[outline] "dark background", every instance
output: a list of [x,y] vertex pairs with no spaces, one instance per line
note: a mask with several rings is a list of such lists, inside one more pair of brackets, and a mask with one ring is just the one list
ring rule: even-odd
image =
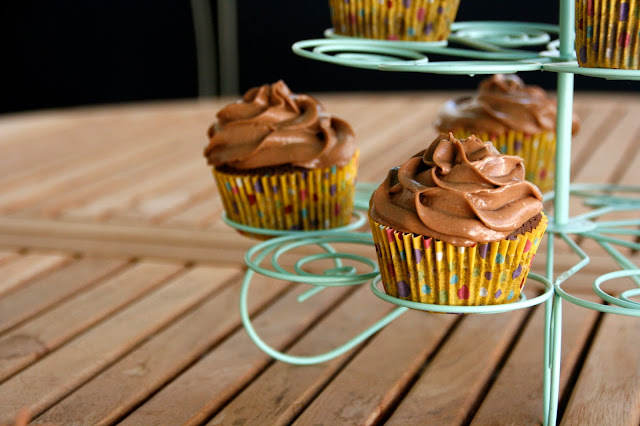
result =
[[[186,0],[127,0],[102,1],[71,0],[54,2],[39,1],[5,2],[0,6],[0,38],[2,45],[0,56],[0,79],[2,83],[1,112],[103,103],[197,97],[196,53],[190,3]],[[296,92],[386,90],[470,89],[476,87],[479,78],[406,73],[389,73],[348,68],[304,59],[293,54],[289,47],[297,40],[322,37],[323,30],[331,26],[327,0],[283,1],[237,0],[238,20],[239,90],[283,78]],[[462,0],[457,20],[505,20],[558,23],[558,0],[527,1],[501,0],[490,1]],[[615,82],[576,76],[576,90],[639,90],[639,83]],[[522,76],[526,82],[554,90],[556,76],[552,73],[532,72]],[[214,11],[217,0],[210,0]]]

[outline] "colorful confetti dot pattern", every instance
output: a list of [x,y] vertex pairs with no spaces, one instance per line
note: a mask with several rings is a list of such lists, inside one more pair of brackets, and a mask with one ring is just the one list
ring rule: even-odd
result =
[[[257,228],[283,230],[318,230],[338,227],[348,224],[351,220],[359,153],[357,152],[348,164],[344,166],[268,175],[254,175],[250,174],[236,175],[221,172],[213,168],[213,174],[218,186],[226,213],[231,220]],[[252,234],[247,236],[262,239],[266,237]]]
[[459,6],[459,0],[387,0],[382,2],[375,0],[329,0],[329,8],[335,33],[356,37],[390,40],[425,41],[439,41],[448,39],[451,24],[454,20]]
[[468,129],[439,129],[443,131],[451,131],[457,139],[465,138],[473,134],[483,141],[491,141],[502,154],[519,156],[524,159],[524,166],[526,173],[525,178],[536,185],[543,192],[553,191],[555,170],[556,136],[554,132],[543,132],[535,134],[526,134],[522,132],[512,131],[502,134],[491,134],[482,131],[478,132]]
[[576,0],[575,6],[576,34],[575,44],[579,65],[583,67],[591,67],[640,70],[640,0]]
[[510,303],[518,300],[530,268],[534,256],[548,223],[548,218],[544,214],[541,222],[533,231],[520,235],[514,240],[503,240],[491,243],[477,245],[460,250],[457,246],[429,238],[395,231],[370,219],[379,264],[385,291],[392,296],[423,303],[465,306],[492,305]]

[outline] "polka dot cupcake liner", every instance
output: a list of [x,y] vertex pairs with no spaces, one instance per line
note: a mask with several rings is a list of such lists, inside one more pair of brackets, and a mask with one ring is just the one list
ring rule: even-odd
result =
[[553,190],[554,184],[555,166],[556,134],[552,132],[545,132],[534,134],[528,134],[521,132],[512,131],[502,134],[490,134],[486,132],[476,132],[466,129],[455,129],[452,132],[457,139],[465,138],[473,134],[484,141],[491,141],[501,154],[512,155],[518,156],[524,159],[524,167],[526,172],[525,179],[535,184],[543,192],[547,192]]
[[[232,220],[242,224],[264,229],[285,230],[317,230],[333,228],[346,225],[351,221],[359,152],[344,166],[282,173],[270,175],[232,174],[220,172],[213,167],[213,174],[219,189],[227,216]],[[242,233],[248,236],[260,239],[270,238],[262,235]]]
[[437,41],[446,40],[450,33],[450,27],[455,18],[459,4],[459,0],[330,0],[329,5],[334,31],[338,34],[356,37],[390,40],[421,41]]
[[383,285],[387,294],[401,299],[430,304],[462,306],[471,306],[505,304],[517,301],[525,283],[535,254],[548,223],[547,217],[543,213],[543,218],[534,230],[518,236],[517,239],[477,244],[471,247],[460,247],[431,238],[397,231],[370,219]]
[[640,0],[576,0],[576,38],[575,42],[577,58],[581,67],[591,67],[640,70]]

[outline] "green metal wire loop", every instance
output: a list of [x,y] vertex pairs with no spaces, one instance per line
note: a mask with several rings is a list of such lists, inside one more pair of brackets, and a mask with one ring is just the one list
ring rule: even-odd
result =
[[[380,293],[375,285],[380,279],[377,263],[368,258],[353,254],[335,252],[330,243],[349,243],[373,245],[371,233],[352,233],[341,235],[319,231],[279,237],[259,243],[248,251],[245,256],[245,261],[249,269],[246,273],[242,284],[240,302],[240,311],[243,324],[253,342],[263,351],[278,360],[294,364],[305,365],[320,363],[334,358],[353,348],[384,327],[410,308],[437,312],[474,313],[498,313],[524,308],[542,303],[550,298],[553,293],[553,288],[547,280],[534,274],[530,274],[531,278],[545,284],[547,290],[541,295],[528,300],[523,296],[519,301],[506,305],[498,305],[469,307],[434,305],[410,303]],[[371,281],[372,289],[377,296],[396,304],[402,305],[344,344],[323,354],[306,356],[296,356],[283,353],[268,345],[258,334],[252,324],[248,311],[247,299],[251,281],[256,272],[262,275],[286,281],[300,282],[318,287],[304,293],[297,299],[302,302],[325,287],[356,285]],[[307,255],[296,261],[292,271],[288,271],[278,263],[278,259],[286,253],[310,245],[315,245],[324,249],[325,253]],[[335,261],[336,267],[325,271],[322,275],[304,271],[303,266],[312,261],[330,259]],[[371,271],[358,273],[354,266],[343,266],[340,262],[345,259],[354,260],[365,265]],[[260,266],[270,257],[273,270]]]
[[640,270],[630,271],[615,271],[601,276],[594,280],[593,286],[594,292],[604,300],[612,304],[625,308],[638,310],[637,316],[640,316],[640,303],[630,299],[630,297],[636,296],[640,294],[640,288],[629,290],[622,293],[620,298],[613,297],[601,289],[601,285],[606,281],[618,278],[634,276],[640,276]]
[[[461,22],[452,24],[452,31],[448,42],[395,41],[370,39],[338,35],[331,29],[326,30],[324,34],[326,38],[300,41],[293,44],[292,49],[298,55],[312,59],[358,68],[431,73],[438,74],[478,74],[509,73],[541,70],[544,63],[550,62],[557,52],[535,51],[520,49],[538,46],[549,48],[556,46],[551,39],[550,34],[558,34],[558,26],[538,23],[508,22]],[[435,54],[471,59],[471,61],[447,61],[431,62],[426,54]],[[450,47],[451,42],[465,47]]]
[[[417,65],[427,63],[428,59],[425,55],[417,51],[395,47],[388,47],[382,43],[372,40],[315,39],[314,39],[295,42],[292,47],[294,53],[307,58],[346,66],[376,70],[381,63],[394,62],[411,63]],[[332,55],[327,53],[337,53]]]
[[563,62],[547,63],[542,66],[543,71],[550,71],[560,73],[568,73],[581,75],[591,77],[603,78],[609,80],[640,80],[640,70],[607,69],[605,68],[592,68],[580,67],[576,61],[572,61],[570,62]]
[[628,299],[628,297],[640,295],[640,289],[634,289],[624,292],[625,299],[613,297],[602,290],[601,286],[603,282],[618,278],[629,277],[636,277],[640,276],[640,270],[624,270],[620,271],[616,271],[600,276],[594,281],[593,288],[596,294],[604,300],[614,305],[605,305],[584,300],[568,293],[559,286],[555,286],[555,291],[561,298],[579,306],[601,312],[627,316],[640,317],[640,303]]
[[311,365],[326,362],[339,356],[352,349],[383,328],[405,312],[408,308],[397,308],[367,329],[344,344],[327,352],[316,355],[302,356],[290,355],[277,350],[266,343],[258,334],[251,322],[248,310],[247,299],[251,281],[254,273],[251,269],[246,273],[242,284],[240,298],[240,308],[241,320],[248,335],[253,342],[264,352],[273,358],[283,362],[298,365]]
[[[568,271],[559,275],[553,283],[557,296],[581,307],[608,313],[631,316],[640,316],[640,303],[630,298],[640,296],[640,288],[627,290],[621,293],[619,297],[615,297],[605,292],[601,287],[602,283],[613,279],[627,277],[632,279],[640,287],[640,268],[613,246],[615,245],[640,251],[640,243],[625,240],[609,235],[640,235],[640,231],[627,228],[631,226],[640,226],[640,219],[627,219],[607,221],[592,221],[613,212],[640,211],[640,187],[603,184],[572,184],[569,189],[569,194],[582,198],[583,204],[595,209],[572,218],[566,225],[549,226],[548,232],[557,233],[582,260]],[[589,259],[585,252],[568,236],[571,232],[593,240],[601,246],[624,270],[607,273],[595,279],[592,287],[595,294],[611,305],[605,305],[588,301],[572,295],[561,288],[561,284],[585,265]],[[552,239],[549,248],[553,249]]]
[[545,288],[544,293],[536,297],[529,299],[522,293],[519,300],[509,304],[474,306],[457,306],[451,305],[429,304],[400,299],[389,295],[379,289],[377,284],[382,280],[379,274],[370,284],[372,292],[381,299],[399,306],[417,310],[442,313],[470,314],[468,313],[487,314],[502,313],[525,308],[540,304],[549,299],[553,294],[553,286],[546,278],[530,272],[528,278],[544,284]]
[[[299,235],[294,235],[279,237],[262,242],[254,246],[245,253],[245,262],[251,270],[268,277],[286,281],[298,282],[322,286],[340,286],[361,284],[374,278],[378,273],[377,264],[366,257],[349,254],[336,253],[333,249],[327,249],[326,245],[330,243],[346,243],[364,245],[373,245],[373,239],[370,233],[349,233],[344,235],[324,234],[320,230]],[[301,269],[304,264],[325,257],[334,259],[338,258],[355,260],[369,267],[371,271],[363,273],[338,274],[322,275],[309,273],[297,274],[295,269]],[[319,246],[325,249],[328,255],[313,254],[302,258],[294,265],[294,271],[288,271],[279,265],[279,258],[288,251],[305,246]],[[271,253],[271,264],[274,270],[261,266],[261,262]],[[342,268],[342,264],[337,264],[335,268]]]
[[[294,356],[283,353],[270,346],[258,335],[251,322],[248,310],[247,299],[251,281],[255,273],[286,281],[301,282],[320,287],[308,291],[299,297],[297,301],[302,302],[325,287],[363,284],[379,275],[376,263],[366,257],[345,253],[337,253],[328,243],[349,243],[373,245],[372,235],[363,233],[351,233],[344,235],[330,234],[319,232],[308,232],[303,235],[292,235],[275,238],[258,244],[249,250],[245,256],[245,262],[250,269],[246,272],[241,288],[240,305],[241,318],[248,335],[259,348],[274,358],[284,362],[301,365],[317,364],[334,358],[353,348],[384,327],[407,310],[406,308],[398,308],[346,343],[323,354],[307,356]],[[294,272],[289,272],[278,264],[278,258],[287,252],[309,245],[318,245],[327,252],[303,257],[294,264]],[[313,274],[301,268],[306,264],[319,259],[333,259],[336,263],[336,267],[325,272],[321,275]],[[371,268],[371,272],[358,273],[355,268],[343,266],[338,260],[349,259],[358,261]],[[271,263],[275,270],[269,270],[259,265],[271,254]]]

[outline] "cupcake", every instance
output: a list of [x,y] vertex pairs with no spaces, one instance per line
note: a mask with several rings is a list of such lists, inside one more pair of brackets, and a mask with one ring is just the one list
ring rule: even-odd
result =
[[209,142],[203,153],[211,167],[228,217],[235,222],[256,228],[287,231],[328,229],[348,224],[351,219],[358,158],[353,131],[348,123],[327,113],[319,102],[311,96],[293,94],[283,81],[249,89],[242,99],[223,108],[217,115],[217,122],[208,129]]
[[375,1],[353,0],[329,0],[331,17],[335,33],[347,36],[389,40],[422,41],[438,41],[447,40],[450,33],[451,24],[454,20],[459,6],[459,0],[395,0]]
[[[456,138],[464,138],[472,134],[483,140],[491,140],[500,153],[521,156],[524,160],[527,173],[525,178],[535,184],[544,192],[553,190],[555,168],[556,118],[557,109],[556,102],[548,97],[543,89],[537,86],[528,86],[516,75],[499,75],[481,81],[477,95],[462,97],[448,101],[440,111],[435,126],[441,132],[452,132]],[[574,115],[572,129],[572,133],[576,133],[579,126],[578,118]]]
[[423,303],[460,306],[505,304],[518,300],[548,220],[542,211],[542,197],[538,188],[524,179],[524,161],[519,157],[500,154],[490,142],[483,142],[474,136],[459,141],[451,134],[441,135],[425,150],[421,151],[399,167],[393,168],[370,200],[369,216],[385,293],[398,298]]
[[640,15],[640,4],[635,0],[576,0],[575,7],[576,31],[576,38],[575,43],[578,61],[581,67],[593,67],[640,70],[640,26],[638,22]]

